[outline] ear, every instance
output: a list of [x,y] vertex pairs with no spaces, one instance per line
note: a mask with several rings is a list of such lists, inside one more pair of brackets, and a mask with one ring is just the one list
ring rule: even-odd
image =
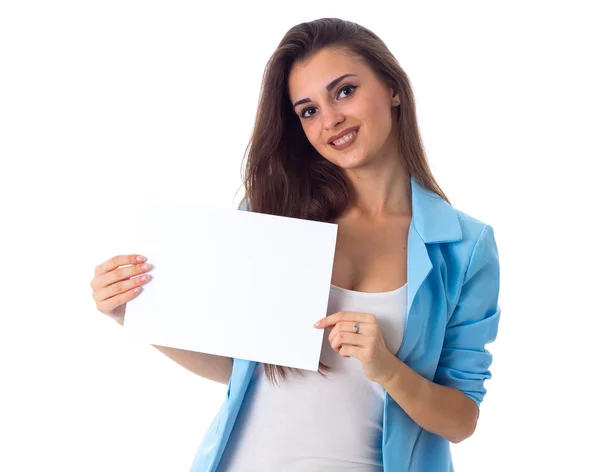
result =
[[391,99],[392,107],[395,107],[400,105],[400,100],[399,93],[396,91],[392,89],[391,90]]

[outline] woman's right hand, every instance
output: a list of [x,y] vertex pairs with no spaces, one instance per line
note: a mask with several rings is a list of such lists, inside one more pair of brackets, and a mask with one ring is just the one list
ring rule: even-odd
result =
[[[127,302],[137,296],[141,290],[141,286],[148,282],[151,277],[147,273],[150,269],[151,265],[146,262],[145,256],[133,255],[121,255],[115,256],[99,265],[95,269],[95,276],[90,283],[97,309],[102,313],[114,319],[123,326]],[[122,267],[130,264],[130,266]]]

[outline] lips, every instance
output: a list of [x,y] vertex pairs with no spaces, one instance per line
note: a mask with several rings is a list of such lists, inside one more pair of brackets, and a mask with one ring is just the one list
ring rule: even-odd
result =
[[359,132],[359,128],[348,128],[348,130],[344,130],[341,134],[341,138],[331,138],[338,143],[330,142],[329,145],[334,150],[340,152],[344,151],[349,148],[353,146],[357,139]]
[[333,136],[328,140],[328,144],[336,146],[333,143],[333,141],[337,140],[349,134],[354,131],[358,131],[359,127],[352,127],[344,130],[338,134],[334,136]]

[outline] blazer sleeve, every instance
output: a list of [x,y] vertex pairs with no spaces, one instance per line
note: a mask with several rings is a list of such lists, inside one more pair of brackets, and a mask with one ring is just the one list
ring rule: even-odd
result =
[[486,350],[485,345],[495,340],[497,333],[501,309],[498,305],[499,287],[499,262],[497,248],[492,227],[487,225],[483,229],[474,247],[467,267],[459,300],[448,321],[439,364],[433,380],[437,383],[459,389],[479,406],[486,392],[484,380],[491,378],[490,367],[493,356]]

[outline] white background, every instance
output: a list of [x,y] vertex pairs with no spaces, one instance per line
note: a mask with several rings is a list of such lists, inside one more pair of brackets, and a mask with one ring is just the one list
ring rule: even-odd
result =
[[119,246],[119,232],[134,201],[150,196],[176,198],[233,209],[241,198],[241,161],[251,132],[263,68],[284,33],[295,24],[329,15],[355,21],[375,31],[396,55],[414,85],[419,121],[434,174],[454,206],[493,226],[501,257],[501,322],[497,341],[488,347],[495,357],[476,434],[452,448],[457,471],[594,470],[597,465],[598,402],[596,389],[599,285],[597,168],[599,119],[598,20],[589,2],[340,2],[216,3],[118,0],[33,2],[24,0],[0,2],[0,316],[0,471],[187,471],[200,440],[224,398],[226,387],[193,375],[153,348],[130,343],[122,328],[96,311],[89,285],[96,265],[127,249]]

